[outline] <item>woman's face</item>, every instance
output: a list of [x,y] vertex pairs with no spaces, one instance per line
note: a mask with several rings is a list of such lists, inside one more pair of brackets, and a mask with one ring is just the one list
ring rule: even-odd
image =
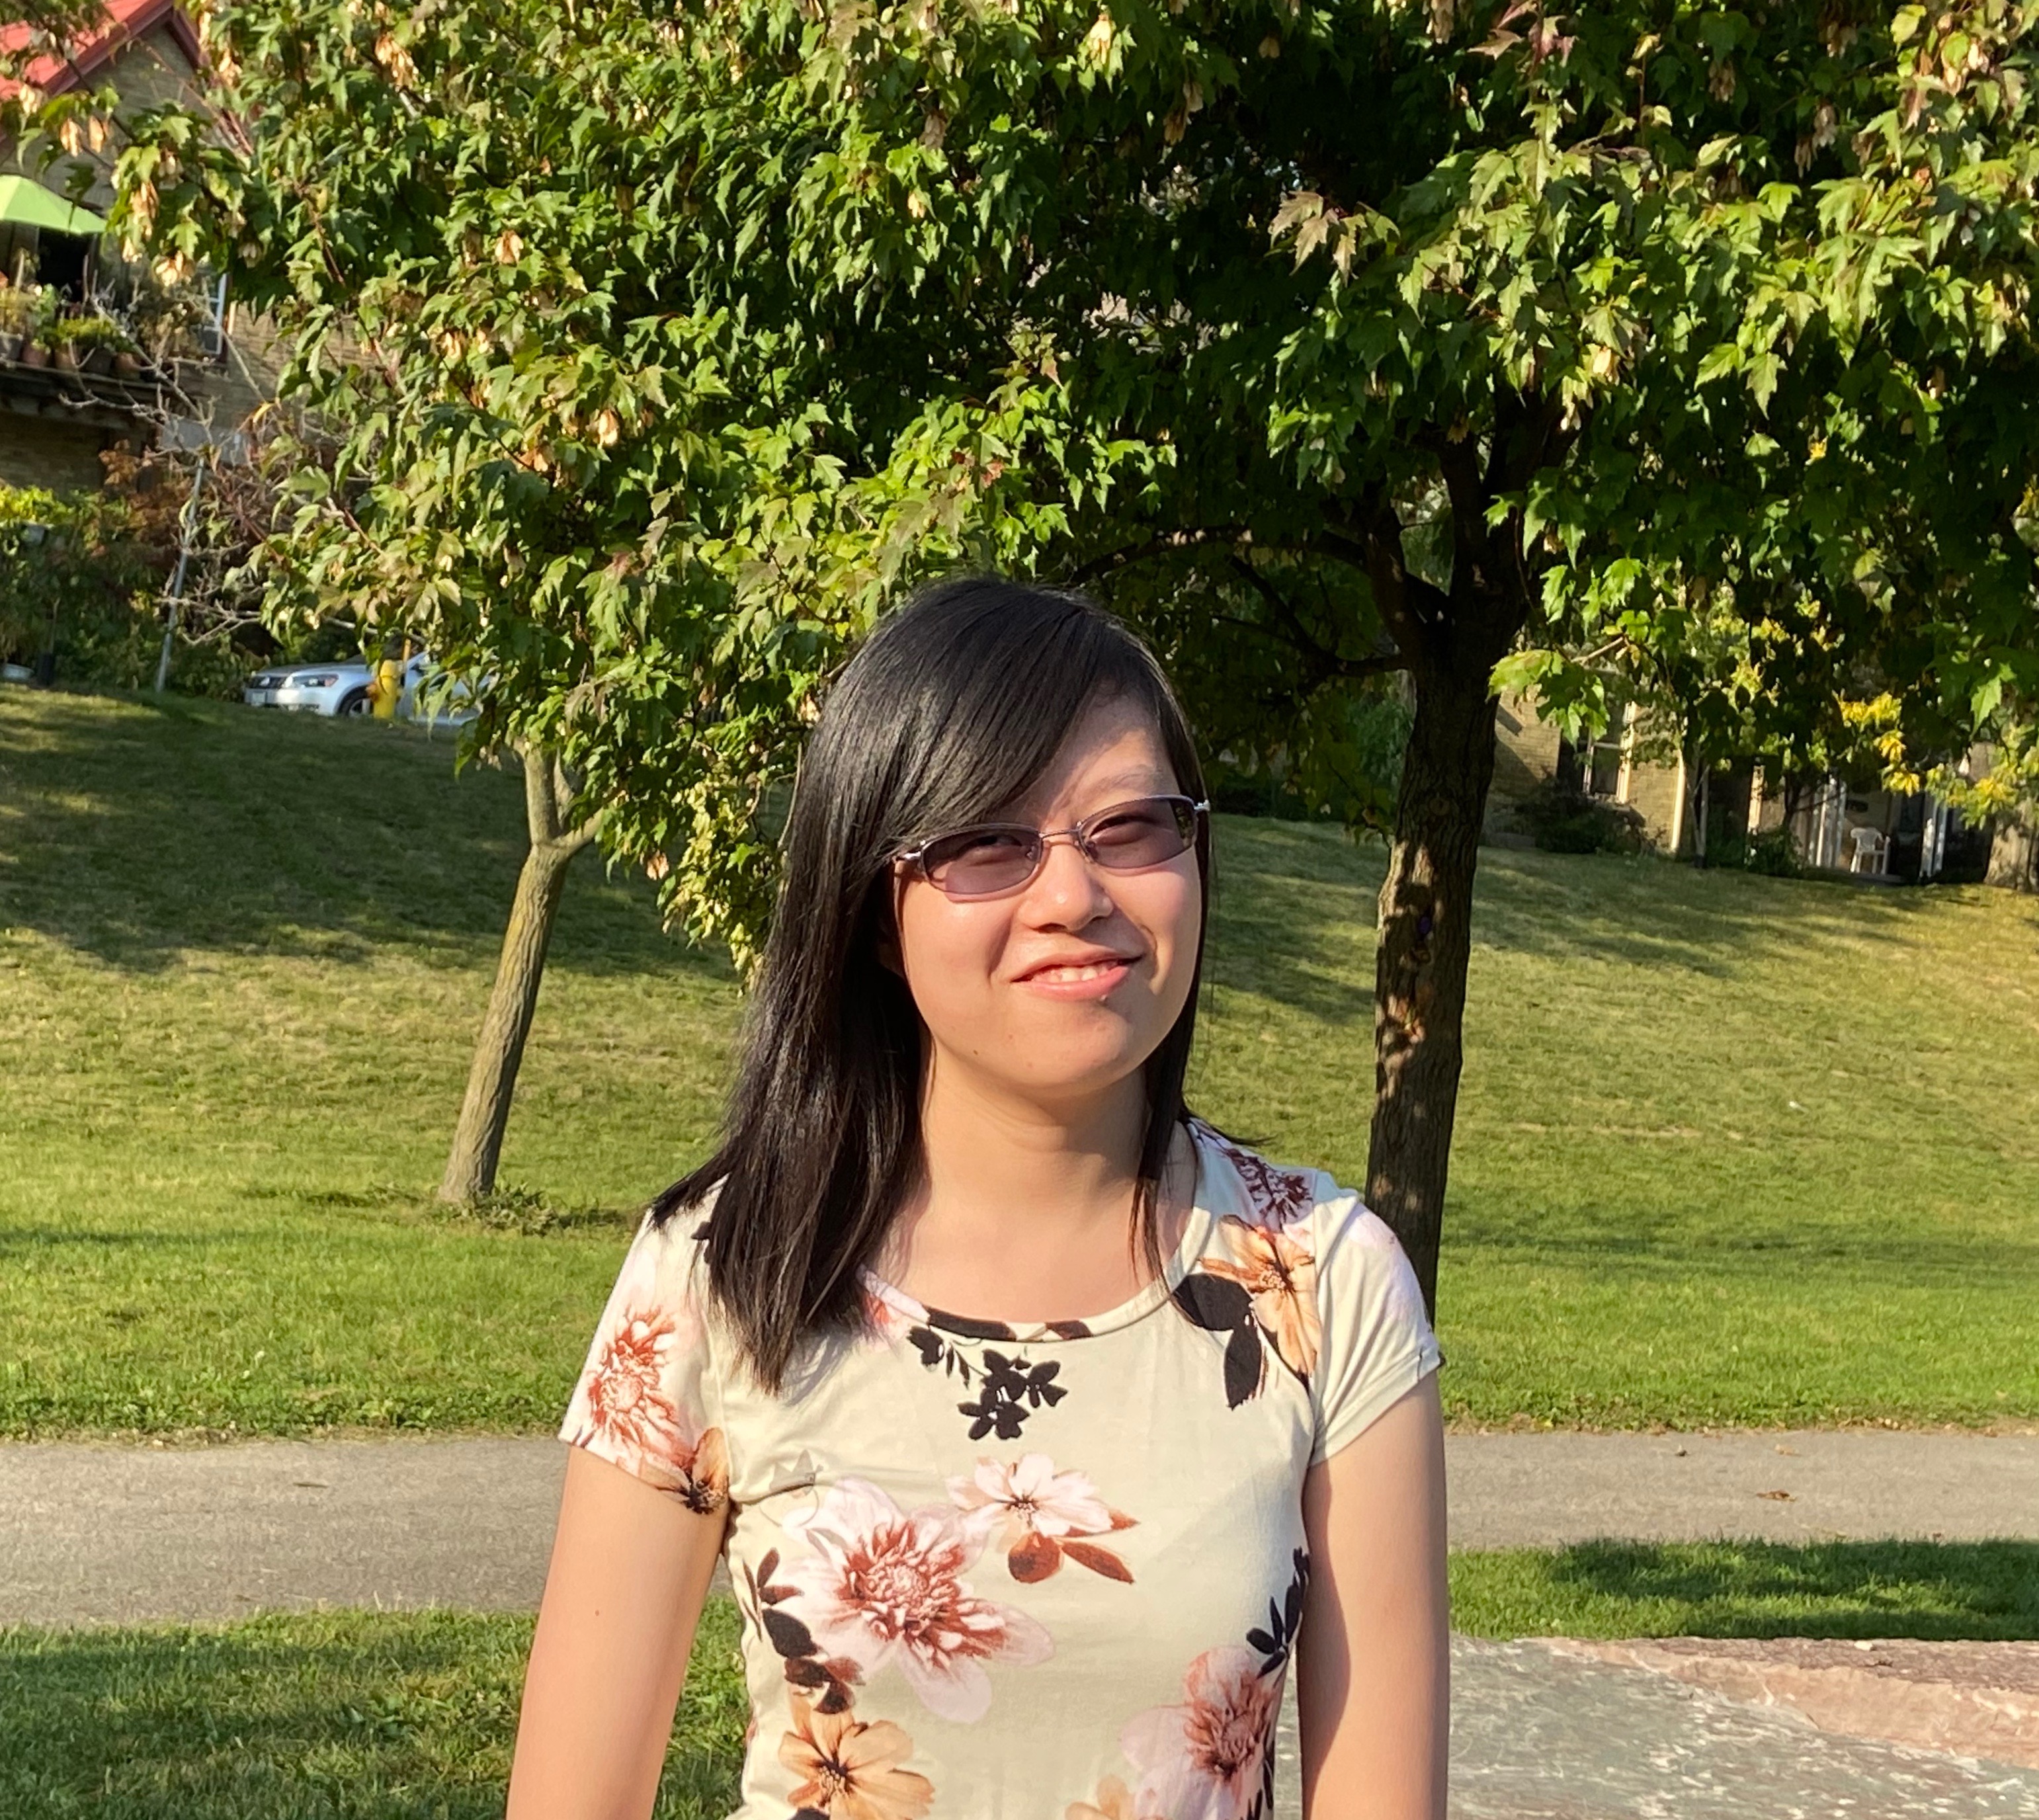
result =
[[[982,1088],[1073,1111],[1135,1073],[1164,1038],[1187,1003],[1202,923],[1198,861],[1194,851],[1137,872],[1114,872],[1092,864],[1070,841],[1054,842],[1033,880],[1004,896],[956,902],[920,877],[905,877],[897,896],[900,965],[934,1047],[936,1072],[959,1070]],[[1057,831],[1129,799],[1181,792],[1155,723],[1138,705],[1110,697],[1095,705],[1073,730],[1035,788],[993,818]]]

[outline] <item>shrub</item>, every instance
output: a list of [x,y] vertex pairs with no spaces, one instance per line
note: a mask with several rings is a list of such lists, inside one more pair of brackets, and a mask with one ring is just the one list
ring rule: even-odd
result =
[[1556,779],[1546,780],[1515,807],[1517,818],[1542,850],[1570,853],[1632,853],[1641,849],[1643,822],[1636,811],[1593,798]]
[[1779,878],[1802,876],[1804,868],[1798,843],[1788,827],[1781,826],[1757,834],[1748,841],[1745,864],[1750,872]]

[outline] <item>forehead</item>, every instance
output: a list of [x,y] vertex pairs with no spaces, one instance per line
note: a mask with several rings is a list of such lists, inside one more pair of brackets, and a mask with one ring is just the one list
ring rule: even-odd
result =
[[1095,701],[1076,722],[1039,778],[1009,807],[1027,818],[1065,816],[1073,820],[1130,796],[1175,793],[1179,785],[1156,721],[1143,704],[1115,695]]

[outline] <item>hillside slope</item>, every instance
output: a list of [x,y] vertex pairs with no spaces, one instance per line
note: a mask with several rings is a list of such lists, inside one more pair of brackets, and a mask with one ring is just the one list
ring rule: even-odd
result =
[[[549,1426],[578,1363],[635,1206],[704,1152],[738,1006],[729,970],[662,934],[642,881],[607,878],[591,855],[571,880],[504,1158],[506,1230],[447,1222],[430,1207],[522,845],[518,785],[406,727],[313,722],[222,705],[26,693],[0,690],[0,1434]],[[1982,891],[1879,891],[1691,872],[1657,862],[1493,852],[1483,861],[1465,1081],[1441,1299],[1447,1402],[1460,1420],[1577,1423],[2039,1421],[2039,921],[2031,904]],[[1278,1153],[1361,1175],[1371,1083],[1371,917],[1380,857],[1323,826],[1221,821],[1204,1044],[1192,1085],[1201,1111]]]

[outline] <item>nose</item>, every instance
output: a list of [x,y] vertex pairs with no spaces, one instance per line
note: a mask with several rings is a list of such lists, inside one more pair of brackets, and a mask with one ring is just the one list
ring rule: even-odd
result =
[[1068,833],[1048,836],[1042,867],[1028,891],[1027,902],[1030,919],[1040,925],[1076,929],[1111,914],[1115,906],[1099,872]]

